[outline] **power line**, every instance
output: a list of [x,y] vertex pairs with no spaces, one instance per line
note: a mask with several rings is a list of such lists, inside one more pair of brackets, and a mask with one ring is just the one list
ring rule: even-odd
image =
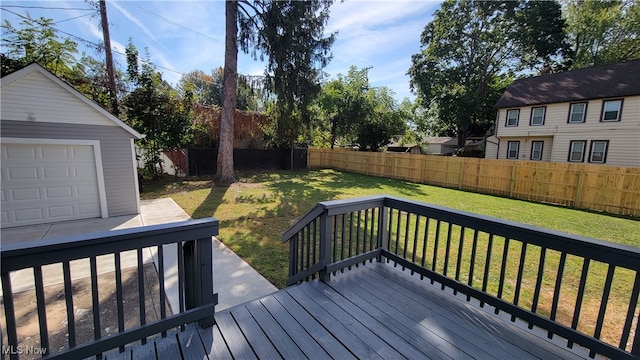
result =
[[177,26],[197,34],[205,37],[214,41],[221,43],[223,43],[224,42],[220,40],[211,36],[200,32],[178,23],[166,18],[152,12],[137,5],[133,4],[130,5],[148,14],[156,17],[172,25]]
[[94,9],[82,8],[71,8],[55,7],[35,6],[31,6],[11,5],[2,5],[3,8],[15,8],[32,9],[36,9],[57,10],[69,10],[90,11],[95,11]]
[[[101,48],[103,45],[94,42],[51,26],[49,26],[53,29],[61,33],[83,42],[96,48]],[[172,72],[182,76],[186,76],[186,73],[162,66],[149,61],[147,61],[140,59],[141,63],[155,66],[157,68]],[[37,25],[43,26],[44,24],[40,23],[38,19],[34,19],[4,8],[7,6],[2,6],[2,10],[6,11]],[[115,49],[112,49],[113,52],[119,55],[126,57],[126,53],[122,53]],[[205,36],[213,40],[220,41],[205,34],[199,33],[201,35]],[[209,83],[215,84],[215,83],[206,79],[202,79],[202,81]],[[76,19],[74,18],[63,20],[55,23],[71,20]],[[180,26],[186,28],[179,24],[175,23],[174,25]],[[93,15],[91,14],[79,16],[80,17],[89,15]],[[194,30],[188,29],[189,30],[198,33]],[[145,9],[139,8],[141,9],[146,11]],[[161,16],[155,15],[161,18]],[[167,21],[171,22],[170,20]]]

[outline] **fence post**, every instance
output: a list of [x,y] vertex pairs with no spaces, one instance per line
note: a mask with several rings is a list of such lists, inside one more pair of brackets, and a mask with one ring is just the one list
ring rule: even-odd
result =
[[331,274],[327,271],[327,267],[331,262],[330,255],[331,257],[331,243],[330,239],[331,229],[331,222],[328,215],[326,209],[320,216],[320,249],[319,260],[322,265],[322,269],[320,270],[319,277],[322,282],[329,282]]
[[578,175],[578,180],[576,188],[576,192],[575,196],[574,205],[575,208],[579,208],[580,206],[583,189],[584,183],[584,178],[585,174],[584,171],[580,171]]
[[458,182],[458,189],[462,189],[462,186],[464,174],[465,164],[465,160],[463,159],[460,163],[459,175]]
[[514,197],[515,182],[516,174],[516,167],[515,163],[512,167],[510,182],[510,188],[509,195],[510,197]]
[[217,294],[213,294],[213,274],[212,251],[212,238],[201,238],[199,239],[185,242],[183,248],[185,271],[185,304],[187,310],[201,306],[212,305],[211,315],[198,321],[203,328],[213,325],[214,319],[215,305],[217,302]]
[[[377,248],[381,249],[385,249],[387,241],[388,217],[388,209],[384,204],[379,207],[378,229],[377,240],[378,241]],[[382,256],[377,257],[378,262],[382,262]]]

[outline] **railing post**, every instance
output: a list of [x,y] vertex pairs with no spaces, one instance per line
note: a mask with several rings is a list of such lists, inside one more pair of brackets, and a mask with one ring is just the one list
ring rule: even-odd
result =
[[[388,217],[388,208],[383,205],[379,207],[378,229],[377,240],[378,241],[377,246],[378,249],[383,249],[384,251],[387,241]],[[380,254],[377,258],[378,262],[382,262],[382,258]]]
[[319,260],[321,265],[322,263],[322,268],[319,274],[320,280],[325,283],[329,281],[331,275],[329,271],[327,271],[327,267],[330,263],[331,251],[331,222],[328,215],[326,209],[320,216],[320,247]]
[[208,304],[212,305],[211,315],[203,319],[199,320],[199,324],[203,327],[213,326],[215,306],[217,302],[217,295],[213,293],[213,274],[212,251],[212,238],[200,238],[194,241],[185,241],[184,248],[185,278],[185,301],[187,310]]

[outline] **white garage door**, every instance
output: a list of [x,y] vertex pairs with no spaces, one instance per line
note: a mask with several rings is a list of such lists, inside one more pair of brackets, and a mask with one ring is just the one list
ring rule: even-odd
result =
[[93,146],[87,145],[12,144],[2,144],[1,227],[9,227],[96,217],[101,217],[100,199]]

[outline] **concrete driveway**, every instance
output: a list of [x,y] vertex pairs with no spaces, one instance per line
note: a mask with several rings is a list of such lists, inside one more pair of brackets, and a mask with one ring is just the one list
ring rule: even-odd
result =
[[[122,216],[105,219],[92,219],[10,228],[0,230],[0,244],[62,237],[77,234],[112,230],[182,221],[191,219],[171,198],[141,201],[141,213],[137,215]],[[274,286],[248,264],[229,249],[215,237],[213,238],[214,290],[219,296],[219,302],[215,310],[221,310],[262,297],[277,290]],[[25,270],[11,274],[12,284],[16,292],[33,288],[33,275],[31,271]],[[62,274],[58,266],[48,271],[44,268],[46,285],[62,283]],[[89,276],[88,260],[79,260],[71,278],[77,279]],[[122,253],[122,266],[125,268],[137,265],[135,252]],[[113,271],[113,263],[111,259],[98,260],[98,273],[103,274]],[[166,257],[175,256],[175,252],[168,248],[165,252],[165,265],[168,274],[177,272],[169,264],[176,264],[176,260]],[[167,286],[166,291],[172,309],[177,309],[177,290]],[[157,263],[157,255],[154,250],[145,249],[143,260],[146,264]],[[177,283],[167,278],[168,283]]]

